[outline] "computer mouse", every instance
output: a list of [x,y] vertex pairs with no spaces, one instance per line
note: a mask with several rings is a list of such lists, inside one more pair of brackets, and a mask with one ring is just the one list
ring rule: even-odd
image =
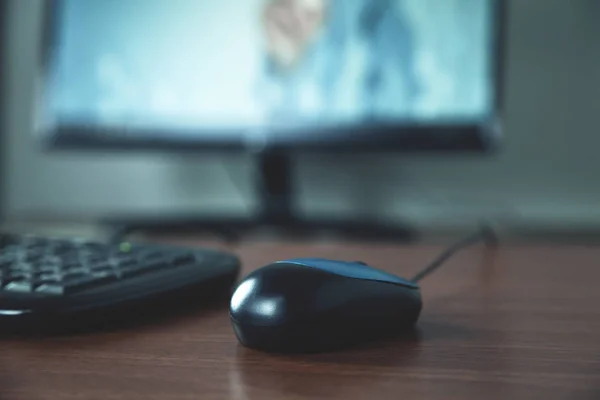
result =
[[305,258],[274,262],[249,274],[238,286],[232,296],[230,304],[230,317],[235,334],[243,346],[270,352],[290,353],[303,352],[323,352],[394,336],[413,327],[417,321],[422,308],[421,290],[416,283],[361,263],[323,259]]

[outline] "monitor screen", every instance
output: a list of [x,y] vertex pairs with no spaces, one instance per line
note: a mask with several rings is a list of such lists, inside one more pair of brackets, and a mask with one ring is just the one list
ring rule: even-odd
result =
[[475,126],[489,120],[495,110],[495,0],[77,0],[52,1],[51,38],[47,48],[42,118],[52,134],[60,133],[61,128],[77,127],[77,135],[100,137],[131,137],[204,142],[234,139],[251,140],[256,137],[267,138],[273,135],[296,138],[329,135],[340,140],[355,127],[395,126],[400,127]]

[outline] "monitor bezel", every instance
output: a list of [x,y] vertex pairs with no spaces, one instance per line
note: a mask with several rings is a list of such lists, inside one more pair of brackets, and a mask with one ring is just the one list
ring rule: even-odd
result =
[[[236,130],[216,139],[203,135],[190,139],[181,135],[168,135],[174,130],[144,130],[144,136],[123,130],[82,124],[51,126],[41,125],[38,129],[38,136],[44,148],[50,150],[107,151],[173,151],[177,152],[273,150],[294,151],[410,151],[436,151],[449,152],[462,151],[487,152],[498,148],[502,132],[504,69],[506,40],[507,0],[493,0],[493,33],[491,43],[494,60],[491,66],[491,74],[493,78],[494,94],[492,101],[492,113],[480,121],[474,121],[431,124],[375,124],[332,129],[322,128],[310,128],[305,131],[297,130],[294,135],[278,135],[273,132],[256,136],[256,131],[249,129]],[[58,31],[59,23],[58,11],[65,0],[48,0],[44,3],[41,53],[40,60],[40,85],[44,86],[47,81],[54,49],[53,43]],[[44,87],[38,88],[42,94]]]

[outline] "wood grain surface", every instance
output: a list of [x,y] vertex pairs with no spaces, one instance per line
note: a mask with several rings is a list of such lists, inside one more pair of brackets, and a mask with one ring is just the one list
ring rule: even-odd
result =
[[[241,347],[234,336],[228,318],[226,302],[168,319],[96,333],[42,338],[3,338],[0,342],[0,400],[75,399],[204,399],[266,400],[273,399],[539,399],[600,399],[600,246],[503,246],[495,250],[474,247],[457,255],[440,271],[423,282],[424,311],[416,331],[396,340],[328,354],[291,356],[267,355]],[[441,246],[401,246],[346,244],[317,245],[296,243],[259,243],[246,243],[236,249],[245,264],[244,273],[277,259],[310,256],[362,260],[400,275],[409,276],[442,250]]]

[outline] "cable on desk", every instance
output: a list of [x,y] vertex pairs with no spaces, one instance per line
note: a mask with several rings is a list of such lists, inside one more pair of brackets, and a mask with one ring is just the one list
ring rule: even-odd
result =
[[493,246],[497,245],[498,241],[497,235],[491,227],[487,226],[483,226],[478,232],[465,238],[454,244],[441,253],[439,256],[414,276],[411,280],[414,282],[418,282],[437,270],[441,266],[450,258],[459,251],[475,244],[481,241],[489,246]]

